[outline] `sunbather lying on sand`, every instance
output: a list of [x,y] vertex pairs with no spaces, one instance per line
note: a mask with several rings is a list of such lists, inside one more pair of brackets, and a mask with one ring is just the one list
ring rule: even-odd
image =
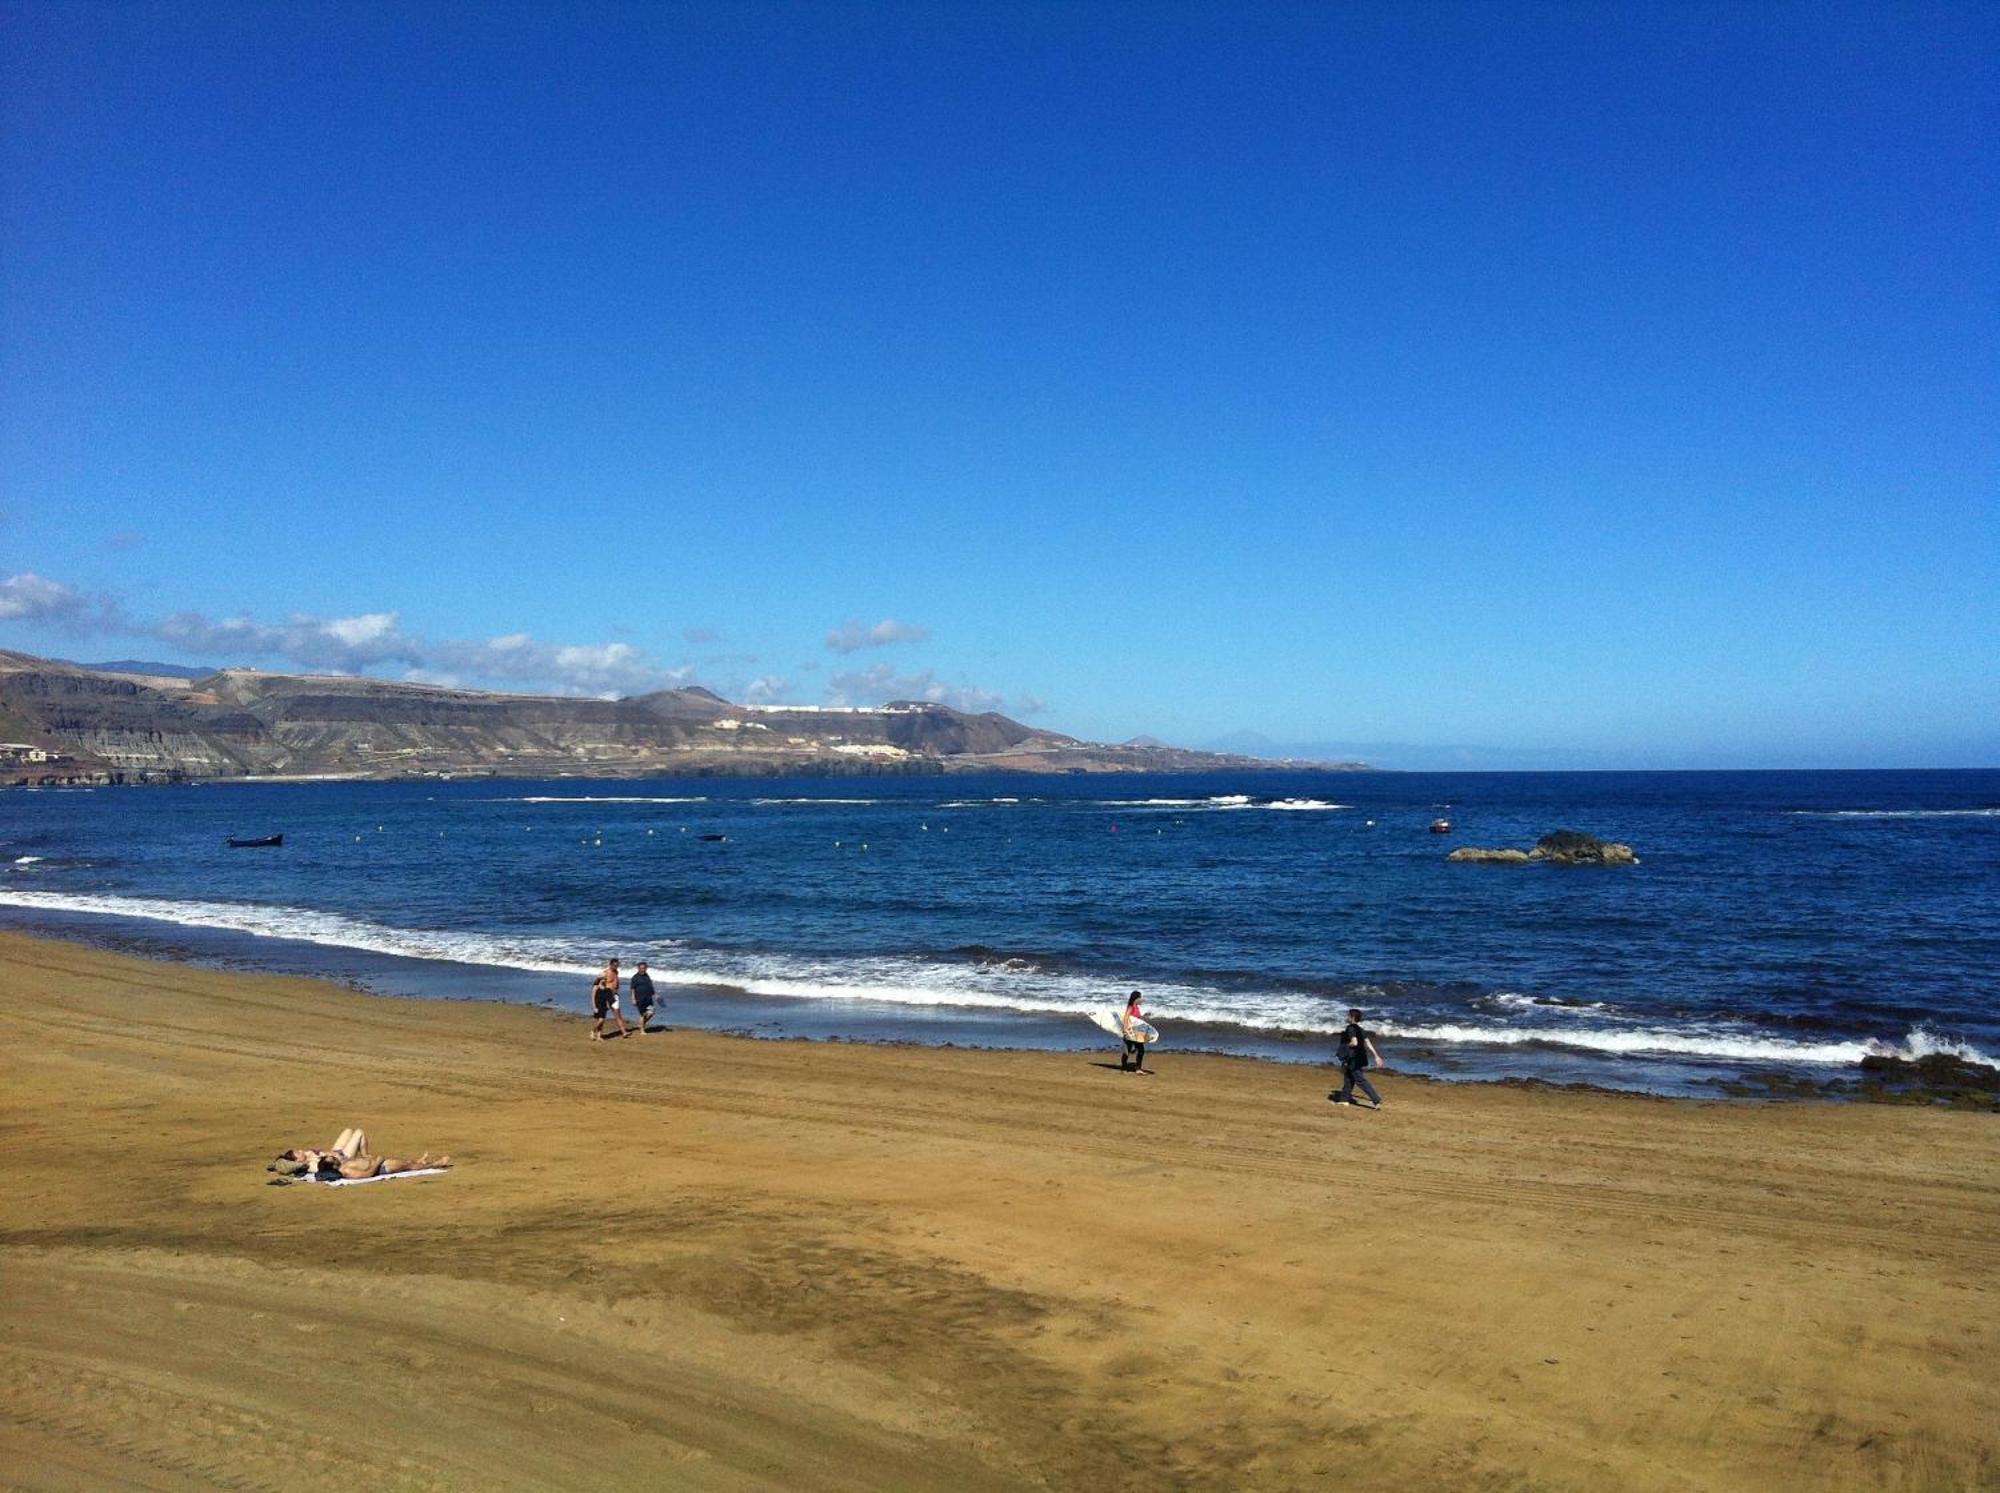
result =
[[405,1160],[401,1158],[360,1156],[343,1163],[339,1167],[340,1177],[350,1180],[432,1168],[448,1168],[453,1164],[449,1156],[433,1157],[427,1152],[417,1158]]
[[449,1156],[432,1157],[427,1151],[414,1160],[370,1155],[366,1133],[357,1127],[343,1130],[332,1145],[323,1150],[305,1148],[286,1150],[266,1168],[286,1176],[311,1176],[352,1180],[429,1168],[448,1168],[453,1164]]

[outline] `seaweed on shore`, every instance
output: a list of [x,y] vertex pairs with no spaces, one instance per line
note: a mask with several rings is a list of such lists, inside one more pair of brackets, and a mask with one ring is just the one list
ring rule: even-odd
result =
[[1862,1060],[1860,1078],[1819,1079],[1780,1070],[1757,1070],[1716,1084],[1728,1097],[1781,1100],[1831,1099],[1862,1103],[1942,1107],[1964,1111],[2000,1113],[2000,1070],[1947,1054],[1934,1054],[1915,1059],[1873,1055]]

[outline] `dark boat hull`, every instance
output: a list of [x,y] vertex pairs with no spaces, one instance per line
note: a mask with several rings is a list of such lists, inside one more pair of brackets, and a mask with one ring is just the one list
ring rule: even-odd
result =
[[247,838],[230,837],[226,841],[228,848],[274,848],[283,846],[284,838],[282,834],[265,837]]

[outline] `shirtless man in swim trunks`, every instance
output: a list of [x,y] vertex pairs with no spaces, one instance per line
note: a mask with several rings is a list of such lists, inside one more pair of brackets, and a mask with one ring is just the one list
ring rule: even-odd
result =
[[604,1021],[608,1015],[616,1020],[620,1037],[629,1035],[619,1004],[619,991],[621,980],[618,960],[613,957],[599,975],[592,988],[593,1009],[595,1018],[591,1037],[593,1041],[602,1040]]

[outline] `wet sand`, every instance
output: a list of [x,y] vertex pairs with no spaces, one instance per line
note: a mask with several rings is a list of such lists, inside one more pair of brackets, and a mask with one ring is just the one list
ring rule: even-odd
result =
[[[591,1045],[583,1020],[514,1006],[386,1000],[297,979],[224,974],[0,934],[0,1483],[31,1488],[1309,1489],[1981,1488],[2000,1478],[2000,1132],[1993,1117],[1866,1105],[1707,1103],[1384,1079],[1380,1115],[1329,1106],[1326,1071],[1161,1052],[1154,1078],[1120,1075],[1114,1057],[760,1042],[683,1032]],[[269,1186],[263,1164],[284,1145],[321,1143],[361,1122],[383,1152],[452,1151],[451,1175],[347,1189]]]

